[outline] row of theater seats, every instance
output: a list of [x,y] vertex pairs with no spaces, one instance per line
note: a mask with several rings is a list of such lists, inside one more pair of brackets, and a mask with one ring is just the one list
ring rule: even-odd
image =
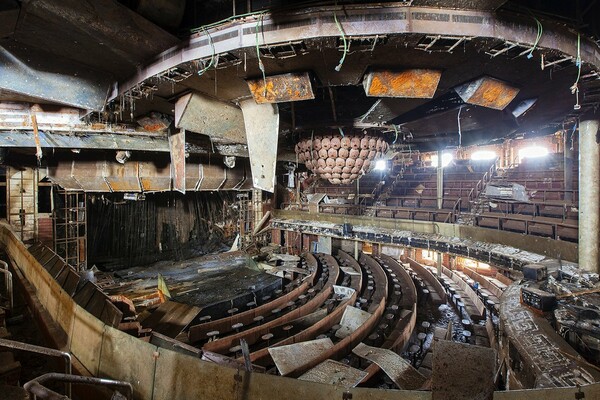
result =
[[567,189],[564,180],[564,166],[562,161],[550,158],[547,162],[536,162],[524,163],[516,167],[500,171],[494,176],[493,183],[508,184],[515,183],[524,186],[529,197],[529,201],[505,200],[494,199],[486,202],[475,220],[478,226],[534,235],[575,242],[578,240],[578,175],[576,165],[573,169],[573,189]]

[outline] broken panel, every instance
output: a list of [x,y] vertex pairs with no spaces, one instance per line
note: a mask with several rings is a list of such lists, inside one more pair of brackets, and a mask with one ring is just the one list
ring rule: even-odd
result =
[[260,104],[267,103],[275,103],[306,100],[310,100],[315,98],[312,88],[310,77],[308,72],[302,73],[288,73],[279,75],[269,76],[264,80],[262,78],[247,81],[250,90],[256,102]]
[[462,85],[454,89],[464,102],[485,107],[499,110],[503,110],[516,96],[520,90],[502,81],[489,77],[483,77]]
[[254,188],[261,189],[270,192],[274,192],[275,180],[275,170],[277,158],[278,139],[279,133],[279,114],[277,105],[269,104],[258,104],[252,99],[241,101],[240,106],[242,109],[248,142],[250,161],[252,172],[252,181]]
[[379,71],[373,71],[366,74],[363,81],[363,85],[367,96],[376,97],[422,98],[433,98],[439,83],[441,76],[441,71],[437,70],[423,69],[412,69],[398,72],[385,70]]

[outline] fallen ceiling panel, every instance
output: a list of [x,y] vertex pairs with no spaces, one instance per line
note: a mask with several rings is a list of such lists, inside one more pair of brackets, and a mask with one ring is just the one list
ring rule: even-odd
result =
[[316,382],[338,386],[349,389],[358,385],[364,378],[368,376],[367,372],[363,371],[333,360],[326,360],[312,369],[301,375],[298,379],[300,380]]
[[208,136],[214,141],[224,143],[246,143],[246,138],[244,123],[244,118],[241,110],[237,107],[229,103],[225,102],[197,93],[190,93],[179,98],[175,105],[175,126],[193,132],[203,134]]
[[320,356],[324,352],[333,347],[333,342],[328,338],[324,338],[276,347],[270,347],[268,350],[280,374],[284,376],[309,363]]
[[270,192],[274,192],[276,167],[279,133],[279,113],[277,104],[258,104],[252,99],[241,101],[240,106],[242,110],[246,133],[248,140],[248,145],[252,175],[252,182],[254,187],[260,189]]

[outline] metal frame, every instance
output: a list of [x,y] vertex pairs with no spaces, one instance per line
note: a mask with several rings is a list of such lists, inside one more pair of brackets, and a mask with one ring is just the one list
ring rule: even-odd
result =
[[[29,344],[5,339],[0,339],[0,347],[23,351],[55,357],[62,357],[65,362],[65,375],[72,375],[72,361],[70,353],[58,350]],[[67,396],[71,398],[71,385],[68,380],[66,383],[65,388]]]
[[133,386],[129,382],[93,377],[56,373],[47,373],[24,384],[23,386],[25,390],[35,398],[53,400],[65,400],[65,397],[43,386],[47,382],[51,382],[55,381],[64,382],[69,385],[72,383],[88,385],[104,386],[116,388],[124,388],[126,391],[126,398],[129,400],[133,400]]
[[12,274],[8,269],[8,264],[4,261],[0,260],[0,273],[5,274],[5,284],[7,293],[9,300],[9,310],[12,310],[14,306],[13,285]]

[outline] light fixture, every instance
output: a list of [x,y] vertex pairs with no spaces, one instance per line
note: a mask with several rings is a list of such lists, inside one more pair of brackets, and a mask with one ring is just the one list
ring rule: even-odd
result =
[[387,161],[383,159],[379,159],[381,160],[377,160],[375,164],[375,168],[374,169],[378,171],[385,171],[387,168]]
[[549,152],[547,148],[539,146],[529,146],[531,147],[526,147],[519,150],[518,152],[519,160],[523,160],[525,158],[538,158],[546,156]]
[[[444,153],[442,154],[442,158],[441,167],[443,168],[447,167],[453,159],[453,155],[450,153]],[[435,154],[431,156],[431,166],[434,167],[438,167],[438,156],[439,155]]]
[[471,160],[476,161],[487,160],[491,160],[496,158],[497,156],[496,152],[489,150],[481,150],[474,152],[471,156]]

